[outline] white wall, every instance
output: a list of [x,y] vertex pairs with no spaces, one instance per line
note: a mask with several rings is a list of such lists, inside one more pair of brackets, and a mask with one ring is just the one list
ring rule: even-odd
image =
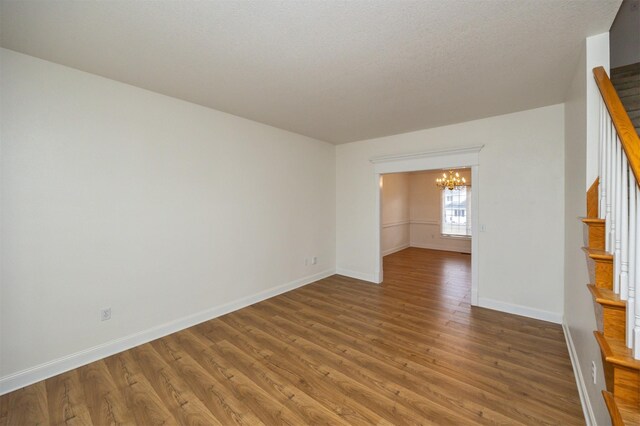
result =
[[[442,214],[441,201],[442,191],[435,186],[435,180],[444,173],[439,170],[410,173],[410,195],[409,199],[410,207],[410,246],[415,247],[467,253],[471,253],[471,239],[464,237],[450,237],[442,236],[441,228]],[[471,185],[471,169],[465,169],[456,171]]]
[[[334,272],[335,266],[335,147],[329,144],[3,49],[1,53],[2,233],[0,385],[5,389],[80,361],[87,362],[116,348],[130,345],[277,292]],[[99,322],[99,309],[112,307],[112,320]],[[318,256],[318,265],[304,266],[307,256]]]
[[410,238],[409,233],[409,174],[405,173],[397,173],[384,175],[381,195],[381,217],[382,225],[381,234],[382,254],[387,255],[398,251],[408,247]]
[[640,62],[640,0],[623,0],[617,15],[610,29],[611,51],[611,67],[613,68]]
[[[586,416],[593,424],[602,425],[611,424],[601,393],[605,386],[600,351],[593,335],[597,327],[592,297],[586,287],[589,280],[586,260],[581,248],[584,244],[583,237],[583,225],[579,218],[586,216],[586,191],[595,178],[592,169],[589,173],[587,159],[588,121],[595,119],[588,109],[588,100],[597,95],[597,87],[587,83],[593,80],[592,70],[595,60],[588,61],[589,52],[587,42],[582,47],[582,55],[566,98],[565,111],[565,188],[564,271],[565,293],[564,313],[565,333],[570,343],[571,354],[584,406],[587,410]],[[596,362],[598,373],[596,386],[591,380],[591,362]]]
[[597,35],[586,38],[586,44],[587,90],[586,94],[587,134],[586,132],[587,144],[586,158],[587,162],[586,171],[585,189],[588,189],[598,176],[599,142],[599,120],[601,97],[593,75],[593,67],[603,66],[609,74],[609,32]]
[[376,277],[376,254],[374,237],[377,184],[371,157],[485,144],[480,154],[479,180],[473,187],[480,191],[479,217],[486,230],[477,234],[479,241],[479,295],[481,304],[560,322],[563,309],[564,177],[564,109],[562,104],[448,126],[336,146],[337,211],[337,269],[361,277]]

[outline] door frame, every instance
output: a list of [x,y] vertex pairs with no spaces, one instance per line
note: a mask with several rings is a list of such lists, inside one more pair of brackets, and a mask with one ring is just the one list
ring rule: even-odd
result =
[[471,267],[472,271],[471,294],[471,304],[477,307],[479,298],[479,266],[478,262],[479,250],[479,240],[478,235],[480,230],[479,219],[479,199],[480,195],[479,162],[479,154],[484,145],[443,150],[438,150],[404,154],[398,154],[375,157],[370,159],[374,166],[375,188],[375,226],[373,230],[376,247],[375,280],[379,285],[383,279],[383,266],[381,247],[381,230],[382,226],[381,219],[381,179],[384,174],[455,168],[471,168],[472,184],[471,211],[472,231]]

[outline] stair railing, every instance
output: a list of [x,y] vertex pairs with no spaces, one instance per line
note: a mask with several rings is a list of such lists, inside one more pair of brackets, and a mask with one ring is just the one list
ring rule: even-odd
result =
[[614,275],[613,290],[621,299],[626,301],[626,345],[630,348],[635,359],[640,359],[640,171],[640,139],[604,68],[598,67],[592,70],[601,95],[600,132],[599,147],[600,151],[599,164],[599,217],[606,220],[605,237],[605,249],[614,256]]

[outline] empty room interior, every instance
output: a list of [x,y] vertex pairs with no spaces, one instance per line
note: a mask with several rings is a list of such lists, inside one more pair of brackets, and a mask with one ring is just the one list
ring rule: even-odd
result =
[[402,425],[640,425],[640,0],[430,0],[62,1],[0,0],[0,426],[83,424]]

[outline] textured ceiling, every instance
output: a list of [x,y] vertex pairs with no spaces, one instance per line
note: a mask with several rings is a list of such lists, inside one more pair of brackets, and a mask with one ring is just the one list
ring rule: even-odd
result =
[[405,132],[475,119],[562,102],[585,37],[608,31],[622,0],[448,0],[286,1],[256,0],[252,1],[171,1],[161,2],[1,1],[0,6],[0,42],[3,47],[326,141],[340,143]]

